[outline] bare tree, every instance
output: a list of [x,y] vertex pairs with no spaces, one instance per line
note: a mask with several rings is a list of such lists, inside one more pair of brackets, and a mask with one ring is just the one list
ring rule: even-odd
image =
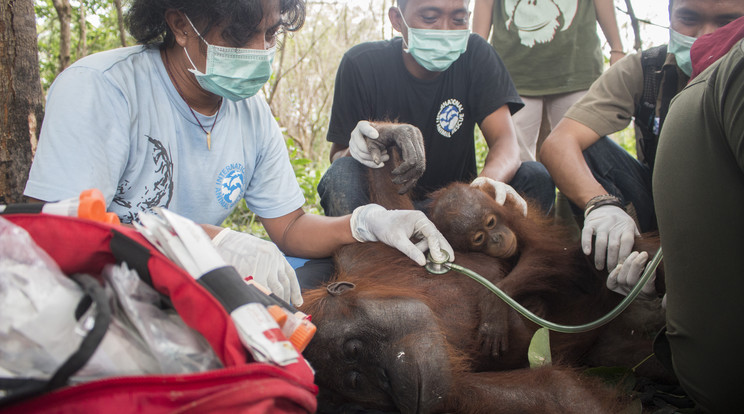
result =
[[79,10],[79,28],[77,48],[76,54],[78,59],[83,57],[87,55],[87,37],[86,14],[86,7],[85,2],[80,1]]
[[272,82],[267,85],[265,92],[272,111],[288,137],[292,139],[307,159],[325,158],[329,148],[325,138],[330,116],[330,109],[334,88],[335,74],[343,54],[352,46],[363,41],[380,39],[379,2],[371,2],[368,10],[350,8],[346,3],[307,2],[308,16],[301,33],[284,36],[275,64]]
[[634,34],[634,49],[638,51],[642,49],[642,42],[641,38],[639,21],[635,14],[630,0],[625,0],[626,5],[628,14],[631,20],[631,24]]
[[72,9],[69,0],[52,0],[54,6],[57,13],[60,24],[59,60],[58,73],[60,73],[71,64],[71,27]]
[[126,33],[124,24],[122,4],[121,0],[114,0],[114,4],[116,9],[120,40],[122,47],[127,47]]
[[0,195],[0,204],[20,202],[35,148],[43,114],[43,99],[40,82],[37,50],[37,39],[33,0],[0,0],[0,110],[4,115],[0,117]]

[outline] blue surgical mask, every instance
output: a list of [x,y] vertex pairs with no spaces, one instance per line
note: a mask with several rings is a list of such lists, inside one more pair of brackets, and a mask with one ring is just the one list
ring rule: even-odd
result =
[[188,70],[193,73],[202,88],[219,96],[235,101],[239,101],[254,96],[270,78],[272,71],[272,65],[276,49],[275,46],[268,50],[224,47],[211,45],[204,39],[187,16],[187,19],[196,33],[207,46],[206,68],[205,73],[199,72],[185,48],[186,55],[194,68]]
[[412,28],[405,22],[402,11],[398,9],[402,20],[407,28],[408,36],[404,51],[412,55],[418,64],[430,71],[435,72],[442,72],[449,68],[466,50],[470,33],[470,29],[458,30],[437,30]]
[[670,40],[668,46],[668,52],[674,54],[677,65],[687,76],[690,76],[692,72],[692,67],[690,51],[692,45],[697,38],[684,35],[670,28]]

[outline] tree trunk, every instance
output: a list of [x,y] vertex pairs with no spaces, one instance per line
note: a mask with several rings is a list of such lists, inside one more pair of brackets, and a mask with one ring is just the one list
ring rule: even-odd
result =
[[120,40],[122,47],[126,47],[127,45],[126,37],[126,33],[124,25],[123,13],[121,0],[114,0],[117,16],[118,25]]
[[69,0],[53,0],[53,4],[57,13],[60,24],[60,37],[59,64],[58,73],[60,73],[70,65],[71,55],[71,25],[72,9]]
[[0,0],[0,107],[0,193],[0,204],[16,203],[22,201],[22,195],[35,149],[43,115],[43,98],[40,81],[35,17],[33,0]]
[[79,59],[87,55],[87,37],[86,14],[86,9],[85,4],[81,2],[79,8],[79,29],[77,51],[76,55],[78,59]]

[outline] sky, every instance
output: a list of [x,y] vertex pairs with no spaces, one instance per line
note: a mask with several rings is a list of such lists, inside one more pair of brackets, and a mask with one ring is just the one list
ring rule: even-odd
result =
[[[668,42],[668,1],[664,0],[632,0],[631,2],[636,16],[641,20],[651,21],[654,24],[647,24],[641,23],[641,37],[644,42],[644,48],[666,43]],[[625,0],[615,0],[616,10],[616,14],[624,46],[627,51],[633,47],[634,37],[630,23],[630,19],[627,14]],[[353,7],[368,8],[370,0],[335,0],[341,3],[345,2]],[[470,4],[471,10],[475,0],[471,0]],[[388,4],[393,0],[383,0]],[[600,37],[604,42],[604,38],[600,31]],[[605,44],[605,48],[609,51],[609,47]]]

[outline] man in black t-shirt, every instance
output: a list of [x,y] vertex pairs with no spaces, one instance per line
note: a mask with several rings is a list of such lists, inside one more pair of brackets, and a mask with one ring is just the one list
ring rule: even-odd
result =
[[326,140],[332,142],[331,155],[332,164],[319,183],[318,189],[326,215],[336,216],[350,213],[357,207],[370,202],[364,172],[367,167],[375,168],[382,165],[373,163],[365,142],[378,137],[373,123],[383,121],[411,124],[420,129],[424,141],[426,168],[413,190],[414,200],[424,201],[427,194],[454,181],[469,182],[477,177],[473,128],[478,124],[490,149],[480,179],[491,183],[503,199],[507,193],[514,198],[520,198],[514,191],[533,200],[546,212],[552,208],[555,194],[552,180],[542,164],[531,162],[521,163],[511,115],[523,106],[509,75],[498,55],[486,41],[468,30],[469,16],[468,1],[448,2],[433,0],[398,0],[398,7],[391,7],[388,14],[393,27],[403,35],[388,41],[369,42],[355,46],[344,55],[337,74],[331,120]]

